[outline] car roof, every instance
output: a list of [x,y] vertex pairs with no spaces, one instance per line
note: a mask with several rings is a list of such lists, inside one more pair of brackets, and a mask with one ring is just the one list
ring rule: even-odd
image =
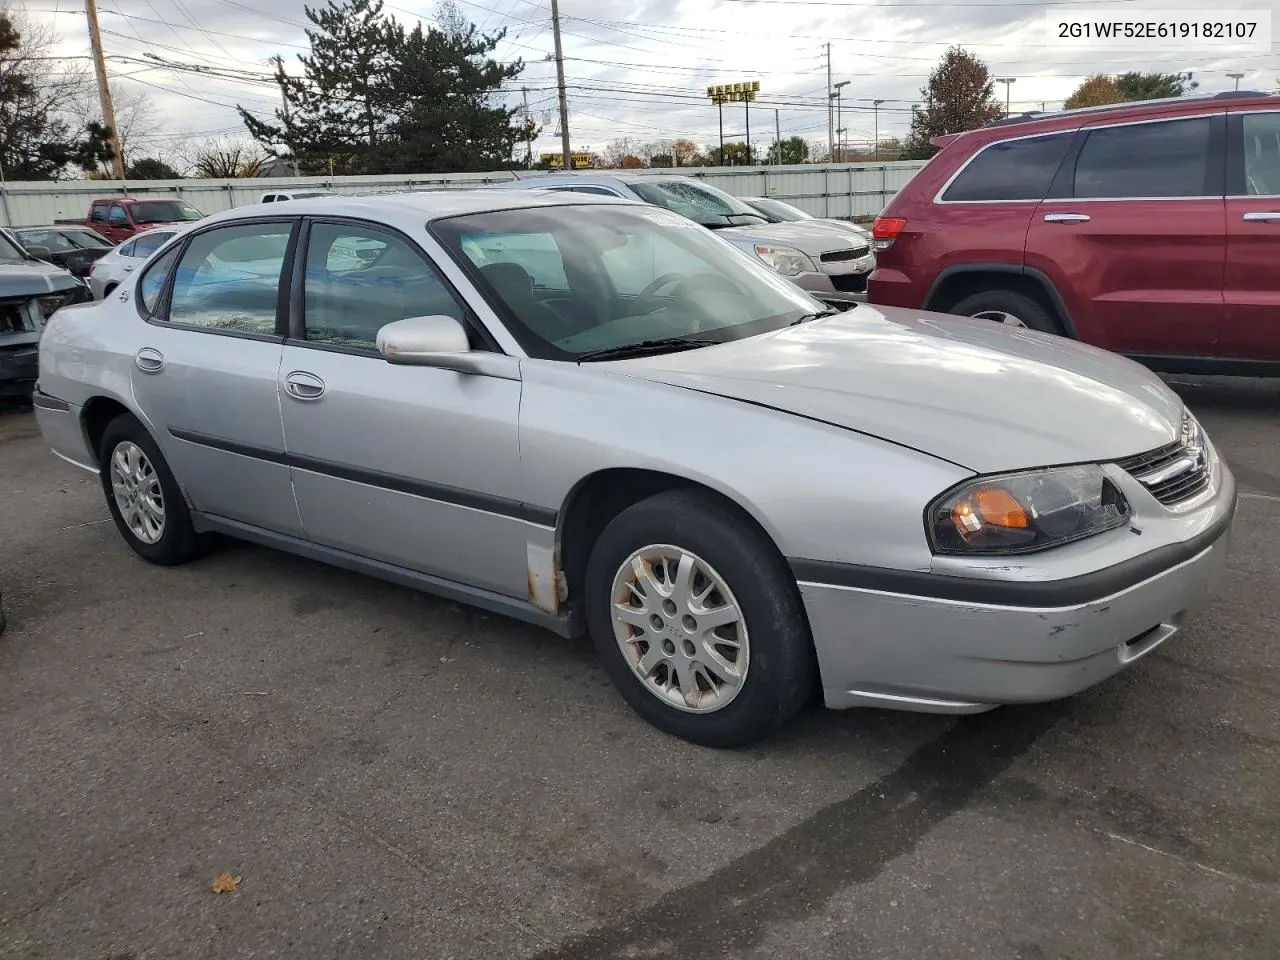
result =
[[256,219],[281,213],[300,215],[347,216],[358,219],[417,220],[431,221],[472,214],[529,208],[597,204],[628,205],[624,199],[583,194],[504,191],[477,189],[448,189],[444,190],[392,193],[357,196],[329,196],[286,200],[272,205],[270,213],[265,213],[261,205],[243,206],[208,217],[200,224],[241,219]]

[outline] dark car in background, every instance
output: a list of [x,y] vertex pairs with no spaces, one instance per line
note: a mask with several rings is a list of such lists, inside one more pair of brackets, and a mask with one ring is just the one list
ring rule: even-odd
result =
[[64,268],[77,277],[86,277],[93,263],[113,248],[114,244],[99,233],[83,226],[46,226],[13,228],[13,235],[28,253],[36,258]]
[[35,258],[13,239],[7,231],[0,230],[0,401],[30,399],[38,372],[38,345],[45,321],[61,306],[91,300],[87,285],[63,269]]
[[972,132],[936,139],[942,150],[894,198],[873,226],[878,262],[867,289],[870,302],[956,313],[1064,335],[1134,357],[1157,369],[1231,373],[1276,373],[1280,360],[1280,96],[1243,92],[1135,103],[1009,118]]

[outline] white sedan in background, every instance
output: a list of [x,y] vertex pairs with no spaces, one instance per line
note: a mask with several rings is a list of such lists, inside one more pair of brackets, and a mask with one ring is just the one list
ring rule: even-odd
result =
[[107,296],[154,252],[170,240],[177,233],[175,229],[148,231],[133,238],[113,249],[95,262],[88,275],[88,283],[94,298],[100,300]]

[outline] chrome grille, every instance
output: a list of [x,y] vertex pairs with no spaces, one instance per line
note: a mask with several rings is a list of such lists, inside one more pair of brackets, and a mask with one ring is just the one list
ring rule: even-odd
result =
[[1182,435],[1177,441],[1152,451],[1121,460],[1116,463],[1137,480],[1161,503],[1171,505],[1190,499],[1207,487],[1211,479],[1208,459],[1202,432],[1194,419],[1187,415],[1184,419]]

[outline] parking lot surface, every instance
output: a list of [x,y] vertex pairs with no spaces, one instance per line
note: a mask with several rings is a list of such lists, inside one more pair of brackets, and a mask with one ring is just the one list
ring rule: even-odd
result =
[[[49,455],[29,414],[0,415],[0,586],[10,626],[0,638],[0,959],[347,958],[923,958],[1276,957],[1280,938],[1280,383],[1176,378],[1178,388],[1234,466],[1243,493],[1230,568],[1215,602],[1169,643],[1100,687],[1054,705],[1003,709],[968,719],[814,708],[762,746],[734,753],[702,750],[649,729],[615,695],[587,646],[376,581],[255,547],[231,545],[185,568],[159,569],[136,559],[110,523],[97,481]],[[226,872],[241,879],[233,893],[213,894],[211,880]]]

